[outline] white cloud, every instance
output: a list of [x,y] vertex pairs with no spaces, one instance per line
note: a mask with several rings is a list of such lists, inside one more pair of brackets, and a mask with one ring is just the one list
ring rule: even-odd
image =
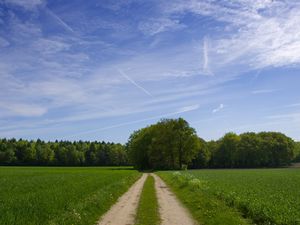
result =
[[[167,15],[171,17],[177,14],[193,13],[216,21],[225,22],[227,25],[227,32],[225,28],[222,36],[211,38],[210,42],[213,47],[210,51],[211,67],[217,70],[238,70],[238,66],[243,66],[243,70],[261,69],[267,67],[277,67],[298,65],[300,62],[300,5],[298,1],[285,1],[257,0],[249,2],[245,0],[231,1],[227,0],[223,2],[206,0],[178,0],[166,5],[163,9]],[[204,63],[206,56],[206,42],[204,42]]]
[[186,106],[179,109],[178,112],[186,112],[193,111],[199,109],[199,105],[197,104],[194,105]]
[[46,54],[52,54],[57,53],[64,50],[68,50],[70,48],[70,44],[65,43],[64,41],[60,40],[50,39],[40,38],[34,41],[33,40],[32,48],[36,51]]
[[156,119],[160,119],[173,116],[176,115],[191,111],[193,111],[199,108],[199,105],[192,105],[190,106],[185,106],[173,112],[168,113],[150,117],[142,119],[116,124],[109,126],[97,129],[90,130],[66,136],[61,139],[63,139],[73,137],[75,137],[87,134],[99,132],[115,128],[126,126],[133,124],[139,123]]
[[287,107],[289,108],[290,107],[296,107],[300,106],[300,103],[293,103],[295,104],[291,104],[284,106]]
[[43,0],[3,0],[7,3],[17,5],[22,7],[28,10],[30,10],[34,9],[38,6],[42,4],[43,4]]
[[149,35],[154,35],[163,32],[173,30],[180,29],[185,27],[185,25],[181,24],[179,20],[172,20],[168,18],[158,18],[156,19],[151,19],[146,21],[140,22],[138,27],[144,34]]
[[[6,111],[9,111],[9,113],[7,113],[8,116],[18,116],[31,117],[40,116],[44,115],[47,111],[48,110],[44,107],[38,105],[32,104],[17,103],[1,102],[0,107]],[[6,113],[4,112],[5,113],[1,112],[5,115]]]
[[0,47],[6,47],[10,45],[10,43],[5,39],[1,37],[0,38]]
[[[1,117],[5,119],[10,116],[37,117],[34,127],[51,126],[57,123],[74,123],[80,121],[145,113],[153,115],[176,108],[175,114],[165,114],[169,116],[198,109],[200,100],[202,105],[222,100],[214,94],[222,88],[221,84],[231,79],[242,70],[256,69],[260,72],[263,67],[295,65],[299,62],[299,6],[289,7],[294,1],[285,2],[256,0],[250,3],[246,0],[232,1],[188,0],[165,3],[169,6],[156,19],[144,20],[136,27],[136,23],[128,25],[126,21],[106,21],[99,17],[91,18],[85,15],[86,11],[75,14],[58,11],[56,15],[51,11],[44,15],[51,26],[68,31],[48,36],[44,34],[44,29],[34,16],[25,22],[16,15],[9,17],[10,34],[12,51],[0,54],[0,102],[11,102],[9,106],[1,106]],[[207,34],[199,30],[196,37],[185,32],[183,40],[169,40],[169,35],[156,35],[183,28],[189,24],[183,25],[187,20],[183,19],[185,13],[192,13],[199,16],[198,24],[212,20],[221,21],[225,26],[221,36],[219,32]],[[104,29],[110,41],[117,35],[119,40],[108,44],[95,34]],[[33,8],[41,1],[28,1],[27,9]],[[268,93],[272,90],[253,90],[253,94]],[[225,105],[221,104],[211,112],[216,113],[222,110]],[[47,12],[47,7],[37,7],[43,13]],[[10,125],[18,127],[19,121],[12,121]],[[132,29],[139,29],[148,37],[142,37],[140,31]],[[138,44],[130,41],[138,37]],[[116,68],[122,68],[121,77]],[[155,37],[157,41],[147,46]],[[0,40],[0,46],[8,44]],[[213,75],[214,77],[199,76],[199,75]],[[26,1],[18,1],[20,6]],[[47,113],[47,118],[39,117]],[[138,92],[132,85],[143,92]]]
[[295,122],[299,123],[300,121],[300,113],[296,112],[294,112],[292,113],[280,114],[268,116],[267,118],[269,119],[276,120],[286,120],[291,122]]
[[216,113],[220,111],[224,108],[224,104],[220,104],[218,107],[212,110],[212,113]]
[[250,93],[255,94],[262,94],[271,93],[276,91],[278,90],[272,89],[261,89],[259,90],[254,90]]

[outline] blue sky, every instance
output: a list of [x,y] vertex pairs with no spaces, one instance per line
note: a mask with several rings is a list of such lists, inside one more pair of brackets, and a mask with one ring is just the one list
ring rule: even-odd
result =
[[55,0],[0,0],[0,137],[53,140],[57,139],[80,140],[101,140],[125,143],[131,132],[161,119],[183,117],[196,129],[199,136],[207,140],[216,139],[231,131],[239,133],[249,131],[281,131],[296,140],[300,139],[300,2],[296,0],[174,0],[170,1],[152,0],[111,0],[93,1],[75,0],[71,1]]

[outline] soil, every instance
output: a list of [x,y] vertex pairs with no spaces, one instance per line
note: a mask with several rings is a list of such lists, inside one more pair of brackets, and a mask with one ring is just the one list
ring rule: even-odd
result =
[[111,209],[102,216],[98,224],[99,225],[134,225],[135,223],[135,217],[142,189],[145,181],[148,175],[147,174],[143,174],[141,178],[133,184],[127,192],[118,199],[117,203],[112,206]]
[[[148,174],[143,174],[141,178],[133,184],[130,188],[124,195],[120,197],[115,205],[113,205],[109,211],[103,215],[99,221],[98,225],[135,225],[135,218],[138,206],[139,201],[143,186]],[[193,219],[189,212],[182,205],[179,201],[166,185],[162,179],[158,176],[154,174],[150,174],[155,178],[155,186],[159,207],[159,212],[161,220],[161,225],[199,225]]]
[[158,201],[160,213],[161,221],[161,225],[197,225],[198,223],[192,219],[192,217],[188,211],[182,205],[175,196],[166,185],[159,176],[158,176],[154,174],[150,174],[154,177],[155,181],[155,185]]

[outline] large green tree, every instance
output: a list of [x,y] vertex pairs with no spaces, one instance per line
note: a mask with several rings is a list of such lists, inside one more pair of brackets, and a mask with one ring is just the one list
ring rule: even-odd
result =
[[177,169],[182,168],[183,164],[189,164],[197,153],[200,147],[200,142],[194,129],[190,127],[188,123],[183,118],[177,119],[164,119],[153,125],[136,131],[131,135],[127,144],[129,155],[134,165],[139,169]]

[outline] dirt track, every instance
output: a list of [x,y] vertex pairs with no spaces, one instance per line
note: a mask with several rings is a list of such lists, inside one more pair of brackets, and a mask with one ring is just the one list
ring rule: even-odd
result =
[[110,210],[102,216],[98,224],[99,225],[133,225],[135,221],[135,217],[138,204],[143,185],[148,175],[147,174],[143,174],[141,178],[137,181],[133,185],[124,195],[119,198],[116,204],[112,206]]
[[194,221],[189,213],[181,204],[170,190],[162,180],[161,178],[154,174],[152,174],[155,180],[155,185],[160,211],[161,221],[161,225],[197,225],[198,223]]
[[[122,196],[118,200],[116,204],[112,206],[108,212],[102,216],[98,224],[99,225],[134,225],[135,221],[135,217],[139,201],[143,186],[148,174],[143,174],[143,176]],[[161,217],[161,225],[197,225],[198,223],[194,221],[189,213],[181,204],[174,195],[169,189],[159,176],[151,174],[155,180],[155,187],[158,200],[160,217]]]

